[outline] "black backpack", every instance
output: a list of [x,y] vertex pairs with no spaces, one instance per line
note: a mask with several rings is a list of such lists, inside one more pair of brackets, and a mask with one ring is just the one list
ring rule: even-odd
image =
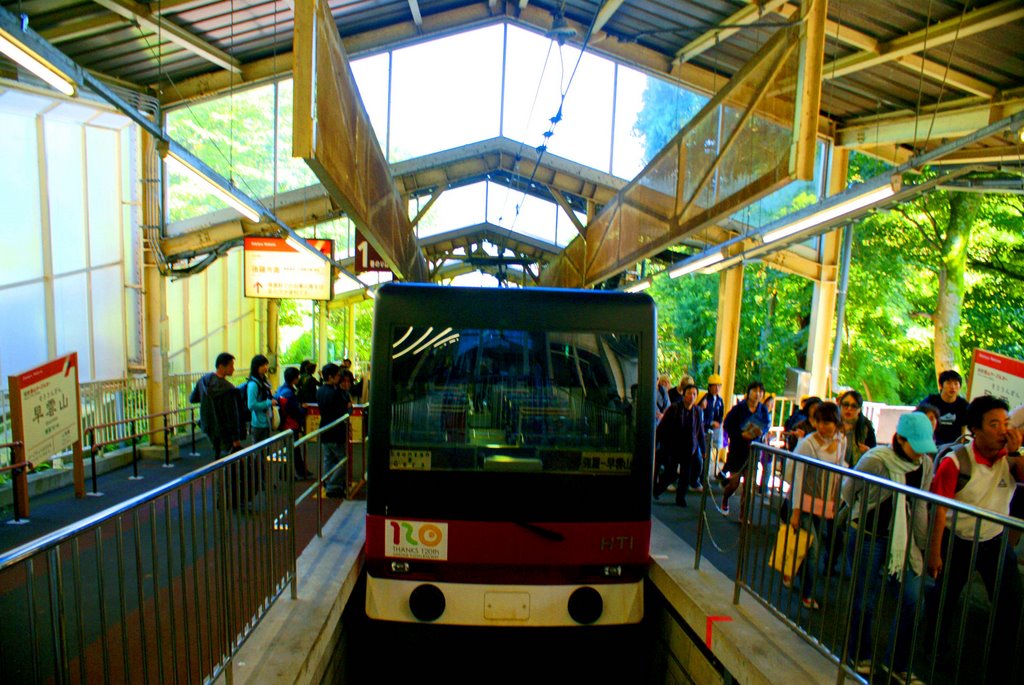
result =
[[247,390],[249,381],[251,380],[247,379],[236,386],[236,402],[238,410],[239,420],[239,439],[243,440],[248,436],[251,419],[251,412],[248,406],[248,394]]

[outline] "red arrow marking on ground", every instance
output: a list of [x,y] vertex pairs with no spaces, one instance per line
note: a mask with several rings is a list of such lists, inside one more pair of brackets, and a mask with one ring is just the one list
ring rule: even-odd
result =
[[706,644],[709,649],[712,647],[712,626],[715,621],[727,622],[733,621],[732,620],[731,616],[708,616],[706,624]]

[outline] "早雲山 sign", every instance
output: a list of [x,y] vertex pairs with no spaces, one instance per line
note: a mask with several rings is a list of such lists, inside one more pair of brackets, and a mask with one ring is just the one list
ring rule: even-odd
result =
[[9,377],[13,434],[15,441],[20,441],[23,445],[25,459],[30,462],[39,463],[62,451],[71,445],[81,440],[77,353],[71,353],[23,373]]

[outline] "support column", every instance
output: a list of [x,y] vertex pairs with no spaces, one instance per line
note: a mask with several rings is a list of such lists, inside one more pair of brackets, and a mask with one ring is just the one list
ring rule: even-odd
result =
[[741,263],[720,273],[717,325],[715,339],[714,366],[723,378],[722,396],[725,403],[725,412],[733,406],[731,399],[736,387],[736,371],[743,290],[744,267]]
[[[840,229],[822,236],[819,249],[820,277],[814,284],[809,327],[806,367],[810,374],[809,393],[823,398],[829,395],[829,371],[837,297],[839,264],[842,242]],[[849,150],[841,148],[833,148],[828,173],[829,182],[827,192],[830,196],[843,190],[846,186],[849,157]]]
[[[168,371],[167,350],[169,346],[166,286],[166,280],[160,271],[149,239],[158,235],[161,222],[161,165],[153,139],[149,134],[142,132],[142,184],[141,191],[142,221],[145,238],[143,254],[143,294],[146,377],[146,388],[148,412],[154,414],[167,410],[167,390],[166,375]],[[164,432],[158,431],[150,436],[151,443],[164,445]],[[171,423],[176,423],[187,417],[176,416],[171,418]]]
[[329,362],[327,347],[328,310],[326,302],[317,302],[317,332],[318,336],[317,353],[317,362],[318,368],[322,368],[325,364]]
[[266,334],[267,348],[267,355],[270,360],[270,370],[268,378],[273,388],[277,388],[280,384],[279,379],[278,359],[279,355],[278,344],[279,301],[275,299],[267,300]]
[[357,361],[355,353],[356,346],[355,323],[355,304],[348,304],[347,309],[346,344],[346,356],[353,360],[354,365]]

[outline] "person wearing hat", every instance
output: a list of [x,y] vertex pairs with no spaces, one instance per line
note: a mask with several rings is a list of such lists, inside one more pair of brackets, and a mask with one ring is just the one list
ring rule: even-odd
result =
[[711,374],[707,381],[708,388],[705,400],[704,421],[704,431],[713,431],[712,446],[716,448],[722,448],[722,423],[724,415],[724,403],[720,393],[723,383],[722,377],[718,374]]
[[[936,522],[929,545],[928,572],[932,577],[944,576],[946,598],[940,618],[939,633],[954,640],[959,632],[959,598],[975,569],[981,575],[993,605],[981,631],[993,631],[985,682],[1009,681],[1020,674],[1014,666],[1022,602],[1022,589],[1015,551],[1006,539],[1007,531],[1002,524],[935,505]],[[981,395],[970,402],[966,414],[966,425],[972,435],[969,442],[945,453],[939,461],[931,488],[933,493],[1005,515],[1010,512],[1010,503],[1018,481],[1024,479],[1024,465],[1016,455],[1021,445],[1021,431],[1011,426],[1008,402],[988,395]],[[947,652],[952,656],[962,644]]]
[[[854,600],[851,608],[848,647],[849,658],[858,674],[871,676],[873,669],[872,648],[875,642],[871,635],[875,610],[881,603],[880,594],[884,586],[889,593],[898,594],[902,588],[900,611],[895,614],[890,628],[886,657],[880,662],[891,669],[894,681],[901,683],[924,683],[911,672],[912,639],[915,623],[923,615],[917,601],[922,596],[921,585],[926,580],[924,551],[928,544],[928,515],[927,502],[857,478],[848,478],[842,489],[842,498],[850,507],[850,530],[847,541],[847,556],[853,559],[861,539],[859,563],[855,561]],[[867,451],[856,464],[855,470],[926,491],[932,484],[933,464],[929,455],[937,450],[933,440],[931,422],[925,414],[913,412],[900,416],[891,446],[880,445]]]

